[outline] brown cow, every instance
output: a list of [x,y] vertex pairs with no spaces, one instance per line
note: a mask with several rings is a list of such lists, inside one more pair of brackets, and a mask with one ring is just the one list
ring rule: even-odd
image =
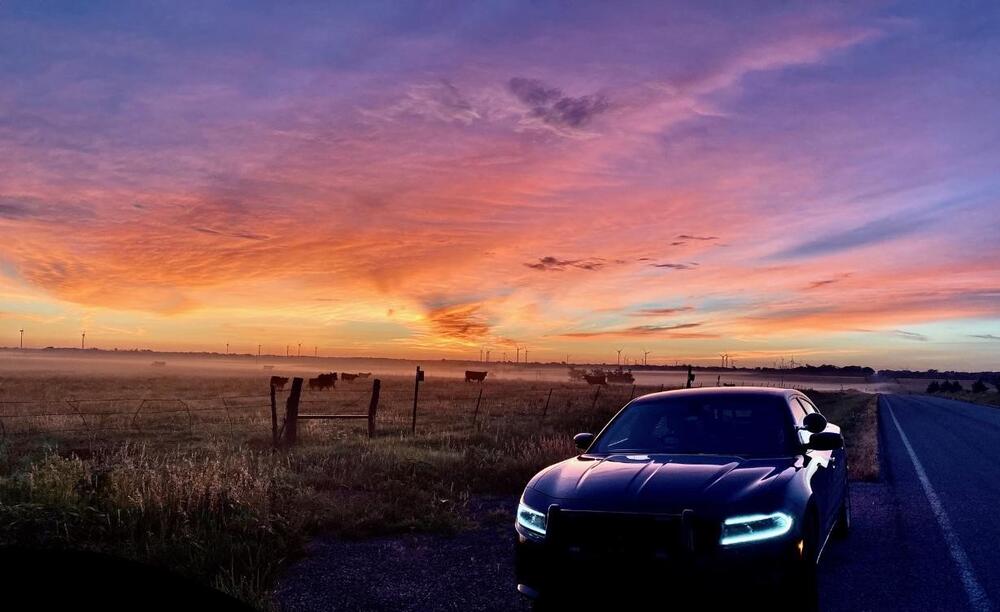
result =
[[465,373],[465,382],[478,382],[483,383],[488,373],[487,371],[470,371],[466,370]]
[[310,378],[308,381],[309,389],[315,389],[322,390],[331,388],[335,388],[337,379],[337,373],[330,372],[332,373],[321,374],[314,378]]
[[353,382],[357,377],[358,379],[358,375],[354,374],[345,373],[341,373],[340,376],[341,380],[345,381],[346,382]]
[[601,373],[602,374],[588,374],[584,375],[586,382],[591,385],[606,385],[607,383],[605,374]]
[[371,376],[371,372],[359,372],[357,375],[358,378],[366,379],[370,377]]
[[283,391],[285,386],[289,381],[289,377],[271,376],[270,379],[270,386],[277,391]]

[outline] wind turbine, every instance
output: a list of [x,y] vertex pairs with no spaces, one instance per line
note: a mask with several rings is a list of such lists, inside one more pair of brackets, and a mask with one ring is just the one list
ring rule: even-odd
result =
[[623,349],[617,349],[617,353],[618,355],[616,365],[618,365],[620,368],[621,362],[621,354]]
[[644,349],[643,350],[643,365],[645,366],[649,365],[647,360],[648,356],[651,352]]

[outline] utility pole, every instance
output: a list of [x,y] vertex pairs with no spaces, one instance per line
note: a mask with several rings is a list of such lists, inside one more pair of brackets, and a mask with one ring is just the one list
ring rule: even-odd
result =
[[81,350],[85,350],[85,339],[86,333],[84,330],[81,335]]
[[314,346],[314,358],[317,357],[318,357],[318,346]]
[[298,343],[297,356],[300,357],[301,357],[301,343]]
[[20,334],[19,349],[23,349],[23,339],[24,329],[19,329]]
[[287,359],[290,355],[289,349],[290,349],[289,345],[286,344],[286,357]]
[[480,353],[479,361],[482,362],[483,362],[484,356],[484,350],[481,346],[479,355]]
[[261,354],[261,346],[262,345],[258,344],[257,359],[258,363],[259,362]]
[[524,352],[525,356],[525,360],[524,363],[527,364],[528,362],[528,351],[527,347],[525,347]]
[[228,343],[226,343],[226,354],[229,355],[230,351],[230,344]]
[[515,364],[519,364],[520,362],[520,348],[522,347],[516,346],[516,359]]

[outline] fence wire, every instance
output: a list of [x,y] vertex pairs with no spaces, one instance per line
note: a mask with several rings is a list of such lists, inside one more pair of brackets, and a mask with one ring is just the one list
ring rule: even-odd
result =
[[[0,400],[0,437],[42,434],[94,434],[112,432],[123,434],[153,434],[169,432],[227,432],[231,434],[255,427],[262,435],[271,428],[270,394],[253,395],[175,398],[171,397],[137,398],[120,397],[102,398],[75,398],[56,400]],[[461,423],[487,423],[494,419],[526,418],[541,419],[572,411],[621,407],[633,397],[658,389],[621,385],[594,386],[557,384],[512,392],[503,385],[438,383],[422,384],[418,392],[417,423],[431,415],[438,421]],[[299,412],[305,414],[367,414],[371,393],[369,385],[354,385],[327,390],[303,390],[299,403]],[[411,426],[414,401],[414,389],[412,383],[382,386],[376,419],[380,429],[407,429]],[[289,389],[275,393],[279,425],[283,423]],[[309,424],[310,429],[323,425]]]

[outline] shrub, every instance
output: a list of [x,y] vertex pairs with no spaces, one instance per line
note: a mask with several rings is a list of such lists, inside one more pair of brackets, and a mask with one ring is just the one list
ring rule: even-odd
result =
[[978,379],[973,385],[971,390],[975,393],[985,393],[988,389],[985,383],[982,379]]
[[939,392],[941,389],[941,385],[937,381],[933,381],[927,386],[926,392],[931,394]]

